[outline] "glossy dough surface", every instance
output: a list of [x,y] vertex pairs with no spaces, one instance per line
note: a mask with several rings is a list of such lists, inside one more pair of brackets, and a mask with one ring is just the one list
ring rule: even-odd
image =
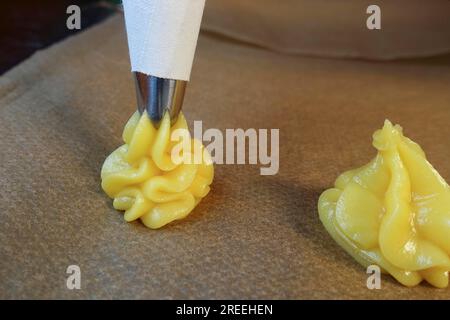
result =
[[109,197],[114,199],[113,204],[114,208],[125,212],[124,217],[126,221],[141,219],[146,226],[153,229],[159,228],[175,220],[186,217],[209,191],[213,179],[214,171],[208,153],[200,142],[189,137],[192,144],[192,152],[199,148],[204,157],[198,162],[175,164],[171,157],[171,150],[178,144],[170,140],[171,132],[177,129],[184,129],[189,135],[187,124],[183,114],[179,115],[176,123],[171,127],[168,113],[163,119],[158,130],[153,126],[145,113],[141,116],[137,111],[127,123],[123,132],[123,139],[125,143],[108,156],[104,163],[101,171],[102,187]]
[[441,288],[448,287],[448,275],[450,268],[450,187],[427,160],[425,154],[419,145],[404,136],[400,125],[393,126],[387,119],[383,128],[373,134],[373,145],[378,151],[377,156],[366,165],[360,168],[348,171],[339,176],[335,183],[335,187],[327,190],[320,196],[318,207],[321,221],[334,240],[360,263],[365,266],[376,264],[406,286],[414,286],[425,280],[434,286]]

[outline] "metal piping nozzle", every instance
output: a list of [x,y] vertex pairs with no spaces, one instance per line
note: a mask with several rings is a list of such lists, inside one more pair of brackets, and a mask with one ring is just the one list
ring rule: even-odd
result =
[[138,72],[133,72],[136,86],[137,101],[138,109],[141,114],[147,110],[147,114],[154,126],[158,128],[166,112],[170,113],[171,124],[175,123],[182,107],[187,81],[161,78],[154,76],[145,74]]

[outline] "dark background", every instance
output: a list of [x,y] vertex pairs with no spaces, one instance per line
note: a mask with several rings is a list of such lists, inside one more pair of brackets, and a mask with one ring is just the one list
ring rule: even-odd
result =
[[[118,1],[94,0],[17,0],[13,1],[2,1],[2,9],[0,12],[0,75],[31,55],[36,51],[44,48],[66,37],[81,31],[106,18],[116,10]],[[70,30],[66,28],[66,21],[69,16],[66,12],[67,7],[73,4],[79,5],[81,9],[81,30]]]

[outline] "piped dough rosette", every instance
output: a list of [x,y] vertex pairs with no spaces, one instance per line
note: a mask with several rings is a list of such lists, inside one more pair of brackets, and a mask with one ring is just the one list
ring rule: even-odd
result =
[[[145,112],[142,117],[137,111],[127,123],[123,132],[123,139],[125,143],[108,156],[104,163],[101,171],[102,187],[109,197],[114,199],[113,204],[114,208],[125,212],[124,217],[127,222],[139,219],[148,227],[154,229],[159,228],[175,220],[186,217],[209,191],[213,179],[214,171],[209,153],[205,150],[201,142],[190,138],[186,121],[182,113],[180,114],[175,124],[171,127],[168,113],[163,119],[158,130],[152,125]],[[172,141],[171,133],[178,129],[187,137],[191,148],[182,148],[180,144],[186,145],[186,140]],[[179,159],[192,159],[192,161],[173,161],[173,148],[180,150]],[[201,155],[194,160],[194,154]]]
[[383,128],[374,133],[373,144],[378,151],[377,156],[368,164],[360,168],[348,171],[339,176],[335,183],[335,187],[327,190],[320,196],[318,207],[321,221],[334,240],[360,263],[365,266],[376,264],[406,286],[415,286],[424,279],[434,286],[441,288],[448,286],[448,275],[450,268],[450,187],[427,160],[425,154],[419,145],[404,136],[401,127],[386,121]]

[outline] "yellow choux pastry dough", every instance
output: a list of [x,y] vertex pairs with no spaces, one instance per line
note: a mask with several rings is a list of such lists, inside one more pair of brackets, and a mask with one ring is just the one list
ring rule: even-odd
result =
[[386,120],[383,128],[373,134],[373,145],[379,152],[373,160],[363,167],[345,172],[338,177],[334,187],[323,192],[317,204],[321,221],[334,240],[359,262],[366,267],[373,264],[378,265],[405,286],[415,286],[424,279],[435,287],[443,288],[448,286],[450,265],[450,187],[427,160],[420,146],[403,135],[402,128]]
[[104,163],[101,171],[102,187],[109,197],[114,198],[113,205],[115,209],[125,211],[124,217],[127,222],[139,219],[148,227],[154,229],[159,228],[175,220],[186,217],[209,191],[213,179],[214,171],[210,156],[198,140],[191,139],[192,145],[192,153],[200,151],[203,156],[199,161],[185,162],[177,164],[172,160],[171,151],[179,142],[171,141],[171,133],[177,129],[185,129],[190,140],[186,121],[182,113],[180,114],[175,124],[171,127],[169,115],[165,115],[158,130],[152,125],[146,113],[140,115],[137,111],[129,120],[123,132],[123,139],[125,143],[108,156]]

